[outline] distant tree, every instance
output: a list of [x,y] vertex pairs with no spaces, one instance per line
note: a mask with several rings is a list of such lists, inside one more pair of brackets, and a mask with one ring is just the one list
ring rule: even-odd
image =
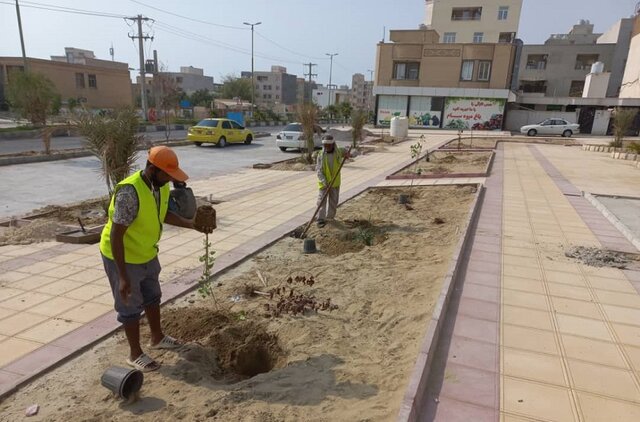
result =
[[212,101],[214,97],[212,93],[210,93],[208,89],[201,89],[203,90],[198,90],[193,93],[189,96],[189,100],[193,106],[199,106],[210,107]]
[[157,99],[156,104],[162,112],[162,117],[165,128],[165,139],[168,140],[171,133],[171,112],[178,108],[182,92],[178,88],[176,80],[166,73],[159,72],[154,78],[154,87]]
[[613,130],[615,139],[610,144],[615,148],[622,148],[624,137],[631,128],[639,110],[634,108],[630,109],[625,109],[618,107],[614,111],[614,118]]
[[324,111],[328,115],[330,119],[334,119],[339,113],[338,107],[334,104],[327,106]]
[[222,78],[223,85],[220,92],[221,98],[230,99],[238,97],[246,101],[251,101],[251,94],[252,82],[250,78],[242,78],[232,75],[228,75]]
[[52,82],[42,74],[30,72],[16,72],[10,76],[9,80],[7,96],[11,108],[20,112],[22,116],[30,120],[33,125],[38,126],[45,126],[48,115],[52,113],[52,108],[56,103],[56,99],[58,95]]
[[73,113],[74,109],[79,106],[79,103],[77,99],[75,98],[69,98],[67,101],[67,107],[69,111],[69,112]]
[[343,102],[338,105],[338,109],[341,116],[345,119],[349,119],[353,110],[353,109],[352,105],[348,102]]

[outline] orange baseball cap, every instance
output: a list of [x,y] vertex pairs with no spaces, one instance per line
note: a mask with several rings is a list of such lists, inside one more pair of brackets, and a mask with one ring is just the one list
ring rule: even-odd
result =
[[177,155],[172,149],[166,146],[154,146],[149,151],[148,161],[166,173],[176,181],[181,182],[186,181],[189,177],[184,171],[180,169]]

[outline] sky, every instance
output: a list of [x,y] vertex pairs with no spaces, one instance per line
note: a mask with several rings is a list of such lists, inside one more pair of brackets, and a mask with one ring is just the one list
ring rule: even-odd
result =
[[[243,22],[263,22],[254,28],[255,70],[269,70],[271,65],[284,65],[289,73],[301,76],[309,70],[302,64],[311,62],[317,64],[313,69],[317,83],[327,84],[331,73],[332,83],[350,85],[352,73],[362,73],[370,80],[369,70],[375,67],[376,44],[392,29],[415,29],[424,20],[424,0],[185,0],[178,2],[170,0],[20,0],[22,20],[27,56],[47,59],[52,55],[64,55],[64,46],[93,50],[97,58],[110,60],[109,49],[113,43],[116,61],[127,62],[131,68],[139,68],[137,43],[127,37],[135,28],[121,17],[141,15],[154,19],[143,25],[143,31],[155,38],[145,43],[145,56],[150,57],[153,50],[157,50],[161,66],[170,71],[178,71],[180,66],[200,67],[218,83],[223,76],[251,69],[251,31]],[[595,32],[604,32],[619,19],[633,14],[637,0],[524,0],[518,36],[527,44],[541,44],[553,33],[566,33],[579,19],[587,19],[595,24]],[[14,0],[0,0],[0,56],[21,56],[20,42]],[[45,8],[61,8],[106,13],[111,17],[55,12]],[[331,71],[328,53],[336,53]]]

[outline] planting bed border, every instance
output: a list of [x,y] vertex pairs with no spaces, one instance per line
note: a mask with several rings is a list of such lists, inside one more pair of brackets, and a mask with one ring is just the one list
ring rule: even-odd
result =
[[473,184],[479,188],[471,205],[469,214],[464,227],[461,231],[464,235],[459,240],[452,256],[448,271],[445,275],[438,299],[435,305],[424,335],[418,355],[402,402],[397,420],[403,422],[417,420],[426,395],[431,368],[436,352],[441,331],[443,327],[453,289],[457,281],[460,269],[463,263],[464,254],[478,219],[485,192],[484,186],[479,184]]
[[[494,150],[454,150],[461,152],[492,152],[486,166],[484,172],[474,173],[452,173],[430,174],[413,175],[405,174],[393,174],[386,177],[387,180],[394,180],[431,179],[454,178],[486,177],[488,177],[492,168],[495,156],[496,155]],[[426,154],[399,170],[402,171],[410,167],[419,161],[425,158]],[[430,155],[433,152],[452,152],[454,151],[442,150],[438,150],[429,152]]]

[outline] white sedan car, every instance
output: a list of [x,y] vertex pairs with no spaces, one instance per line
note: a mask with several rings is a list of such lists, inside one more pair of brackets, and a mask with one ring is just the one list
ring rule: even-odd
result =
[[[306,148],[306,143],[301,123],[291,123],[283,128],[283,130],[276,135],[276,144],[281,151],[285,152],[288,148],[299,149],[301,150]],[[322,133],[327,132],[319,126],[316,125],[314,132],[314,148],[322,148]]]
[[579,133],[580,126],[578,124],[570,123],[564,119],[560,118],[550,118],[538,124],[521,126],[520,132],[529,136],[544,135],[560,135],[564,137],[570,137],[575,133]]

